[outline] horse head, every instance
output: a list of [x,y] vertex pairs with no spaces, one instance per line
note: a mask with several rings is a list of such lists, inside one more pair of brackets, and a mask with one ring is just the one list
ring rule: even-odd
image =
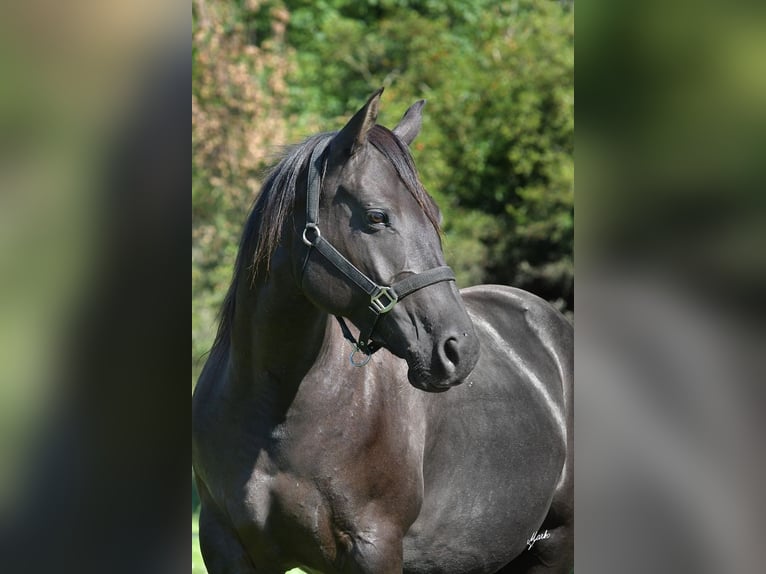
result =
[[[304,294],[318,307],[338,317],[347,319],[360,330],[356,348],[369,355],[382,346],[408,363],[408,379],[413,386],[426,391],[442,391],[462,382],[474,368],[479,356],[479,343],[450,269],[445,264],[439,232],[439,210],[420,182],[408,147],[420,131],[423,100],[414,104],[392,131],[376,124],[381,90],[376,92],[339,132],[327,136],[313,153],[306,175],[307,191],[296,206],[296,232],[303,237],[304,248],[296,251],[293,263]],[[341,318],[347,338],[353,337]]]

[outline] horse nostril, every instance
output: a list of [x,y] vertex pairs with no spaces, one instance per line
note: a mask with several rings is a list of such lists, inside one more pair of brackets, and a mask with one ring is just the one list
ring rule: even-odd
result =
[[444,345],[444,352],[446,357],[453,365],[457,365],[459,362],[459,351],[458,353],[459,344],[457,338],[453,337],[449,337],[446,341]]

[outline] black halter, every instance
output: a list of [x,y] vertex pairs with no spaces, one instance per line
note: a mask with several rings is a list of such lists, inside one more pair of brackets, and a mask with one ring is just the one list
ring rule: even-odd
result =
[[[419,273],[413,274],[389,286],[383,286],[376,283],[357,268],[328,242],[322,236],[317,222],[318,216],[320,192],[325,160],[323,155],[331,138],[327,138],[316,146],[310,158],[306,204],[306,222],[302,237],[303,241],[309,248],[303,267],[304,273],[312,248],[321,254],[352,282],[366,293],[370,298],[369,310],[372,315],[371,325],[365,332],[361,332],[358,340],[354,338],[350,330],[342,317],[336,316],[344,336],[354,347],[350,360],[353,365],[362,366],[368,362],[371,355],[381,347],[370,339],[380,316],[390,311],[398,301],[421,288],[445,281],[455,281],[454,272],[447,266],[441,266]],[[354,356],[358,351],[368,356],[363,361],[355,363]]]

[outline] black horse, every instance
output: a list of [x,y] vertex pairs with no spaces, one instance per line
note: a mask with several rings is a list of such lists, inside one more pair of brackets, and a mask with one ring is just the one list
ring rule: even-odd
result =
[[210,574],[280,572],[295,567],[326,573],[418,573],[569,572],[573,562],[572,327],[562,315],[536,296],[510,287],[483,285],[459,291],[441,250],[438,209],[419,181],[408,147],[420,130],[423,101],[413,104],[393,131],[375,124],[381,91],[377,91],[340,132],[315,136],[289,151],[267,179],[246,225],[216,339],[193,396],[193,463],[201,499],[200,544]]

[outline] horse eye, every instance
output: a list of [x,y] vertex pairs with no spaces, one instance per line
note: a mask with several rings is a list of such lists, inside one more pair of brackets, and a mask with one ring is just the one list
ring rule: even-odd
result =
[[386,214],[382,211],[376,210],[369,210],[366,215],[368,223],[374,225],[386,224],[388,222],[388,218]]

